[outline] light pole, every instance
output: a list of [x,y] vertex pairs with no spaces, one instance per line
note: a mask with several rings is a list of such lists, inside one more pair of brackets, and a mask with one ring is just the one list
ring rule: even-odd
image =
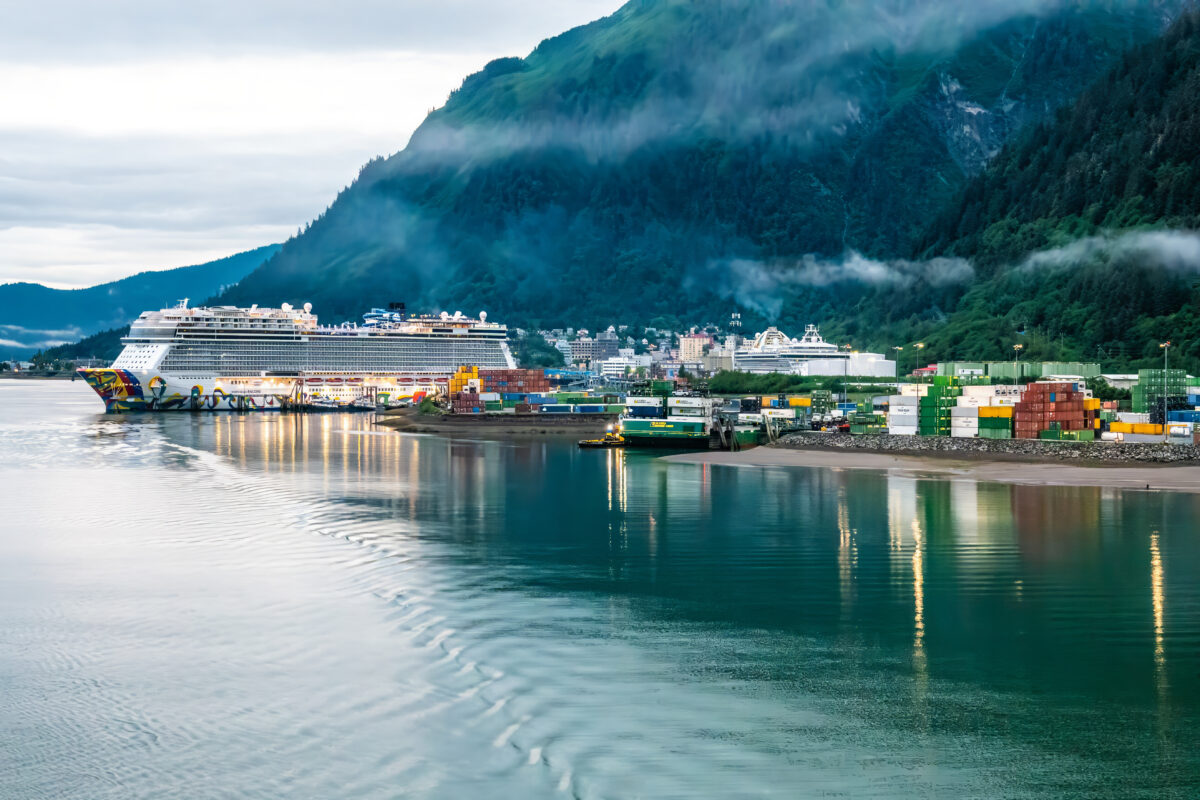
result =
[[1168,368],[1168,356],[1171,345],[1170,340],[1159,344],[1164,353],[1164,361],[1162,390],[1164,443],[1167,441],[1168,431],[1168,407],[1167,390],[1168,376],[1167,372]]

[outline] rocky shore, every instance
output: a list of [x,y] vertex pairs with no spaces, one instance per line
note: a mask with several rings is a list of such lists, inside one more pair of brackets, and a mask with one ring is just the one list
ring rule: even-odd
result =
[[1162,443],[1066,442],[1021,439],[999,440],[909,436],[877,435],[852,436],[847,434],[815,433],[788,434],[768,447],[796,450],[853,451],[868,453],[930,457],[947,457],[959,460],[1090,463],[1095,464],[1200,464],[1200,447],[1175,445]]

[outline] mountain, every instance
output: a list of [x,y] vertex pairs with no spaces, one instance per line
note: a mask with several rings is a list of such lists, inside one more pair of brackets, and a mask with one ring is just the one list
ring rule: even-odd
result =
[[1044,341],[1057,339],[1072,354],[1091,359],[1160,363],[1160,341],[1172,340],[1176,362],[1200,372],[1200,149],[1200,11],[1188,11],[1159,39],[1133,50],[1049,124],[1037,125],[1013,141],[930,226],[921,245],[926,253],[972,257],[979,278],[962,299],[949,324],[932,334],[930,346],[943,352],[953,348],[964,357],[994,351],[1014,329],[1036,334]]
[[203,264],[158,271],[147,271],[116,281],[78,290],[62,290],[31,283],[0,284],[0,346],[5,357],[26,357],[36,351],[108,329],[124,327],[144,310],[163,307],[185,297],[202,300],[234,285],[276,253],[280,246],[273,244]]
[[368,305],[396,299],[433,310],[488,310],[498,319],[525,324],[722,320],[735,307],[747,312],[749,325],[775,318],[792,328],[815,320],[866,345],[888,335],[916,335],[950,316],[973,279],[973,265],[962,259],[897,260],[925,244],[927,226],[1019,130],[1052,117],[1134,46],[1158,36],[1184,1],[990,0],[832,0],[814,3],[718,0],[635,0],[608,17],[541,43],[528,57],[500,59],[470,77],[421,126],[402,153],[370,162],[324,213],[261,268],[222,296],[229,303],[312,302],[325,319],[354,318]]

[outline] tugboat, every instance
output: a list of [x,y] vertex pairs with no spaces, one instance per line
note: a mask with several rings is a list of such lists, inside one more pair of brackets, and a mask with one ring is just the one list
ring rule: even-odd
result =
[[586,449],[606,449],[621,448],[626,446],[626,441],[622,436],[614,431],[611,424],[602,438],[579,440],[578,447]]

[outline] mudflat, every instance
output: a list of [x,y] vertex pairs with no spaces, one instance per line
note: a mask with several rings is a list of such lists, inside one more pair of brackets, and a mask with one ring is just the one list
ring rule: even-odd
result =
[[792,467],[879,470],[906,474],[916,477],[940,477],[1017,484],[1108,487],[1135,490],[1159,490],[1200,493],[1200,465],[1156,465],[1146,464],[1076,465],[1062,462],[1042,463],[918,456],[848,451],[810,450],[760,447],[742,452],[701,452],[667,456],[666,460],[679,463],[693,463],[751,467]]

